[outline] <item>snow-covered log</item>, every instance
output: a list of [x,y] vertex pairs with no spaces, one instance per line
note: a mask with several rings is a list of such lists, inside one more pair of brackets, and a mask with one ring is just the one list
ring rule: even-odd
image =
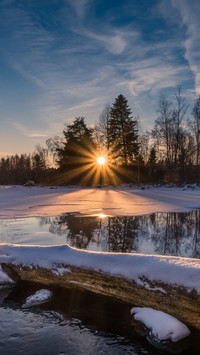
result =
[[175,257],[158,256],[137,254],[124,254],[87,252],[71,248],[67,245],[61,246],[42,247],[36,246],[21,246],[2,244],[0,246],[0,263],[4,272],[15,281],[19,279],[34,282],[38,282],[44,285],[58,284],[65,287],[70,284],[101,294],[115,297],[138,307],[150,307],[168,313],[177,318],[182,322],[200,329],[200,260]]

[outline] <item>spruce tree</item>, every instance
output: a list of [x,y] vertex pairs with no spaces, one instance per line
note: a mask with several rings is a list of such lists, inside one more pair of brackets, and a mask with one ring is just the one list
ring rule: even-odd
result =
[[108,128],[109,144],[109,150],[114,159],[113,160],[119,165],[127,166],[132,164],[135,156],[137,156],[138,152],[138,144],[137,140],[138,136],[138,124],[137,120],[133,118],[131,110],[128,105],[128,101],[124,96],[120,94],[115,100],[113,104],[110,109],[110,115]]
[[155,168],[156,166],[157,160],[156,151],[154,147],[153,147],[150,152],[149,159],[147,163],[148,166],[152,168]]
[[[77,179],[80,179],[81,169],[84,165],[88,164],[88,162],[91,158],[91,154],[94,150],[94,145],[92,137],[93,130],[88,128],[84,121],[84,117],[76,117],[72,125],[66,125],[66,129],[63,132],[65,139],[63,143],[63,146],[57,149],[58,155],[58,160],[61,171],[64,171],[69,173],[79,168],[80,170],[79,175],[77,172]],[[76,181],[76,175],[73,180]]]

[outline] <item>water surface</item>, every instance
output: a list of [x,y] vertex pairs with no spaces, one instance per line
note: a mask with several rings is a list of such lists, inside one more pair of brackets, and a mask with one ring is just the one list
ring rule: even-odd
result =
[[22,307],[26,298],[42,286],[23,282],[16,285],[12,290],[0,290],[0,355],[26,354],[33,355],[39,354],[58,355],[64,354],[69,355],[74,355],[81,354],[85,355],[112,354],[147,354],[151,355],[156,354],[166,354],[170,352],[185,354],[192,354],[199,349],[200,344],[199,339],[199,333],[194,333],[189,337],[177,343],[171,344],[167,343],[152,345],[150,340],[145,334],[145,330],[134,323],[130,313],[131,305],[100,295],[96,295],[92,293],[75,287],[65,288],[55,287],[51,289],[53,296],[47,303],[26,309]]
[[29,218],[5,220],[0,220],[0,241],[7,243],[42,245],[57,245],[68,244],[74,247],[87,250],[109,252],[122,252],[167,255],[195,258],[200,258],[200,210],[195,210],[188,213],[159,213],[141,216],[108,216],[105,211],[89,211],[87,213],[68,213],[53,217]]

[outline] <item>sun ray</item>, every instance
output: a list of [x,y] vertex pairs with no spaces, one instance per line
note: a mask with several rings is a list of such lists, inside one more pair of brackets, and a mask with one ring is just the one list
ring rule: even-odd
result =
[[129,170],[125,167],[122,166],[118,160],[116,148],[114,145],[107,152],[106,150],[97,148],[90,143],[86,146],[83,147],[75,143],[71,147],[68,156],[66,156],[66,167],[69,167],[65,172],[63,171],[60,172],[59,181],[61,184],[68,183],[76,181],[76,183],[80,184],[96,186],[115,185],[113,186],[119,185],[123,181],[129,178],[129,180],[134,177],[134,172]]

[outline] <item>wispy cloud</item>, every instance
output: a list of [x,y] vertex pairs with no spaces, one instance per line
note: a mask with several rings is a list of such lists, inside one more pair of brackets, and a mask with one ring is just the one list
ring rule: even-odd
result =
[[26,127],[20,124],[15,122],[14,125],[17,130],[25,136],[30,137],[36,138],[37,137],[46,137],[46,134],[41,133],[36,131],[31,131]]
[[89,4],[90,0],[68,0],[68,3],[72,6],[76,13],[78,17],[83,18],[86,12],[87,6]]
[[123,53],[126,48],[128,42],[127,41],[122,33],[119,33],[119,31],[113,31],[112,35],[108,33],[103,35],[100,35],[94,32],[88,31],[82,31],[82,35],[84,33],[86,37],[94,39],[98,41],[104,45],[107,51],[113,54],[117,54],[116,55]]
[[161,89],[170,88],[175,88],[180,81],[181,81],[181,77],[183,73],[187,72],[187,66],[174,66],[169,64],[167,65],[154,58],[151,60],[146,60],[136,64],[132,65],[131,79],[126,81],[129,83],[130,89],[134,97],[135,96],[139,96],[143,93],[149,91],[151,95],[155,97]]
[[181,25],[185,26],[186,32],[186,36],[183,41],[185,48],[185,57],[188,62],[189,66],[195,77],[195,86],[196,94],[200,96],[200,49],[199,45],[200,41],[200,25],[199,18],[200,8],[200,4],[199,0],[193,0],[192,3],[188,0],[171,0],[172,5],[174,9],[178,10],[181,18]]

